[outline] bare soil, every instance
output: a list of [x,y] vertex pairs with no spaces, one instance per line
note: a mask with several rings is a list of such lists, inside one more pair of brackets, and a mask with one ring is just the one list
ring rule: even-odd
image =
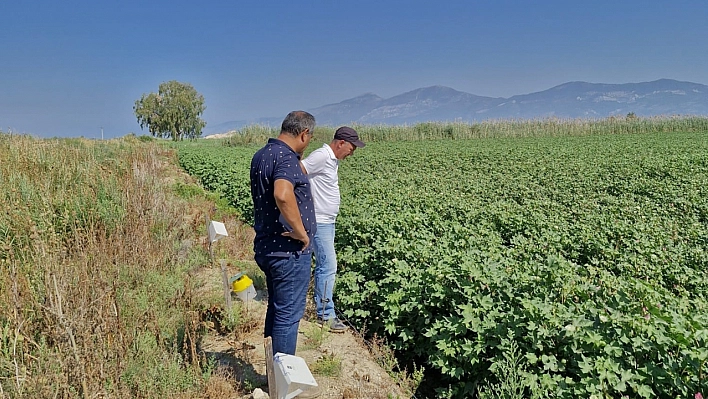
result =
[[[342,333],[333,333],[326,328],[310,321],[313,317],[311,296],[308,300],[309,309],[300,324],[296,356],[302,357],[310,368],[321,391],[321,398],[408,398],[412,396],[377,362],[374,353],[380,354],[379,349],[366,342],[353,327]],[[242,324],[234,331],[225,334],[219,326],[209,324],[208,333],[202,341],[200,349],[205,356],[216,359],[219,367],[238,382],[239,392],[236,398],[250,398],[252,391],[259,387],[263,392],[268,392],[263,331],[263,326],[267,304],[264,291],[260,290],[254,300],[243,303],[232,293],[233,306],[241,308]],[[220,267],[205,267],[194,276],[199,287],[198,292],[213,298],[219,295],[223,298],[223,287]],[[339,375],[324,375],[334,373],[328,372],[318,373],[319,364],[330,365],[341,361]],[[240,271],[229,265],[228,270],[229,277]]]

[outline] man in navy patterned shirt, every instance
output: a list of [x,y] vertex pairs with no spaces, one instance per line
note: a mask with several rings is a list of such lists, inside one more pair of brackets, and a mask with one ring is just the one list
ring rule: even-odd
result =
[[256,234],[254,241],[255,260],[265,274],[268,292],[268,301],[264,337],[272,337],[273,353],[295,354],[299,324],[305,309],[307,291],[310,279],[312,249],[310,243],[316,231],[316,220],[309,179],[300,166],[301,155],[309,144],[315,127],[315,118],[305,111],[292,111],[284,120],[278,138],[272,139],[252,157],[250,173],[251,191],[254,208],[254,226]]

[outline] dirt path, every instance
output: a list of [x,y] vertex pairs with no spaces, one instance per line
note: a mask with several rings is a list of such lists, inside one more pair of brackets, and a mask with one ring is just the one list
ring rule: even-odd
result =
[[[321,390],[321,398],[406,398],[411,397],[376,361],[367,343],[352,329],[343,333],[333,333],[319,325],[308,321],[308,311],[300,324],[296,355],[304,359],[314,376]],[[218,326],[210,328],[200,347],[204,354],[217,360],[219,366],[229,371],[240,384],[241,398],[250,398],[253,391],[259,387],[264,393],[268,391],[266,371],[263,329],[266,307],[266,299],[263,291],[259,291],[255,300],[243,303],[233,294],[233,306],[241,309],[242,326],[234,331],[225,334],[218,331]],[[223,292],[220,267],[207,267],[200,270],[195,276],[201,293],[216,299]],[[228,266],[228,275],[233,275],[239,272],[237,268]]]

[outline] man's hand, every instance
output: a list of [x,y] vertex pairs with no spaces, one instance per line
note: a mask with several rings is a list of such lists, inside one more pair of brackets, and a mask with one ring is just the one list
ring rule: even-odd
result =
[[309,245],[310,241],[309,236],[308,237],[306,233],[302,236],[297,235],[293,232],[283,232],[282,235],[303,242],[303,246],[302,251],[304,251]]

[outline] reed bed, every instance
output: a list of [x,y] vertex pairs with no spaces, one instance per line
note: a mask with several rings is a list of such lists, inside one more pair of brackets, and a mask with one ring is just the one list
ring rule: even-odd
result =
[[[506,120],[488,120],[474,123],[462,122],[428,122],[409,125],[364,125],[352,124],[364,141],[377,142],[419,140],[462,139],[517,137],[580,136],[584,135],[633,134],[708,131],[708,116],[676,116],[636,117],[630,114],[626,117],[613,117],[601,119],[565,119],[557,118]],[[223,140],[223,144],[228,146],[262,143],[271,137],[276,137],[280,131],[279,127],[260,125],[250,125],[236,131],[229,137]],[[317,126],[313,139],[317,142],[326,142],[330,140],[337,127]]]

